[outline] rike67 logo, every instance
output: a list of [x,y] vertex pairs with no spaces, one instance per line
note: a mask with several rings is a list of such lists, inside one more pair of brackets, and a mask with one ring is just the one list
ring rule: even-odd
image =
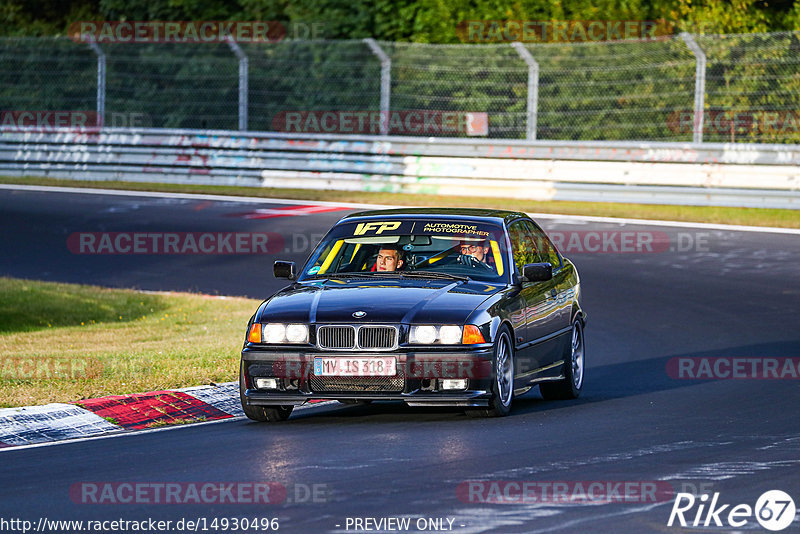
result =
[[796,508],[793,499],[786,493],[780,490],[770,490],[762,494],[757,500],[754,507],[747,504],[722,504],[719,498],[721,493],[715,492],[709,502],[709,494],[703,494],[699,498],[690,493],[678,493],[675,498],[667,525],[672,526],[676,524],[682,527],[717,527],[754,528],[749,524],[753,518],[765,529],[772,531],[780,531],[785,529],[795,520]]

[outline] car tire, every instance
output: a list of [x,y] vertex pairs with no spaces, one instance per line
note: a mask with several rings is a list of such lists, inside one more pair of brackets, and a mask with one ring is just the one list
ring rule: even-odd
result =
[[473,417],[502,417],[510,413],[514,392],[514,356],[513,339],[507,326],[503,325],[498,331],[494,346],[494,354],[492,364],[491,398],[487,409],[471,409],[466,411],[467,415]]
[[546,382],[539,385],[542,397],[546,400],[565,400],[578,398],[582,390],[585,372],[585,347],[583,329],[583,325],[580,319],[576,318],[573,323],[570,346],[564,357],[564,379],[554,382]]
[[247,405],[247,401],[244,394],[246,388],[245,385],[243,365],[240,362],[240,374],[239,378],[240,400],[244,414],[250,419],[259,422],[278,422],[287,420],[292,413],[294,405],[282,406],[253,406]]

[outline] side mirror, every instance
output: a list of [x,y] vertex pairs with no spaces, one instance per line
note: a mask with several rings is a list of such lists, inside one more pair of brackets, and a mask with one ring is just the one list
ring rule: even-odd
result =
[[273,266],[273,273],[275,278],[284,278],[290,280],[296,279],[297,275],[296,270],[296,266],[295,262],[290,261],[286,261],[276,260]]
[[549,263],[533,263],[524,265],[523,270],[523,281],[534,282],[546,281],[552,279],[553,276],[552,271],[552,265]]

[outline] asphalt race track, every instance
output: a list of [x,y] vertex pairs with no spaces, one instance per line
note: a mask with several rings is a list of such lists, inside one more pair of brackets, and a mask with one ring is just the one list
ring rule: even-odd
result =
[[[39,518],[74,520],[205,519],[210,532],[212,518],[279,518],[279,532],[396,532],[397,523],[365,523],[364,519],[408,518],[411,532],[440,526],[455,532],[604,532],[615,533],[729,531],[767,532],[751,514],[738,529],[727,523],[730,510],[741,503],[753,508],[765,490],[783,490],[800,506],[800,378],[691,379],[674,376],[678,357],[740,363],[746,371],[765,359],[800,357],[800,235],[580,221],[556,218],[539,220],[548,231],[563,237],[561,250],[578,264],[588,319],[586,334],[588,366],[584,394],[577,401],[545,402],[535,390],[515,400],[512,415],[502,419],[472,420],[458,411],[384,403],[355,407],[323,406],[295,414],[286,424],[266,425],[239,420],[0,452],[0,515],[38,522]],[[170,289],[265,297],[281,285],[271,275],[271,262],[278,257],[303,262],[315,240],[347,211],[271,216],[287,204],[256,203],[0,190],[0,275],[154,290]],[[92,504],[70,497],[70,488],[85,482],[172,483],[275,482],[286,489],[285,499],[273,504]],[[68,246],[70,235],[97,232],[270,232],[274,250],[268,254],[79,254]],[[677,492],[697,494],[696,503],[684,513],[688,528],[668,524]],[[622,232],[638,232],[633,239],[657,245],[622,253]],[[595,481],[606,497],[565,499]],[[626,481],[630,488],[660,489],[643,497],[618,498]],[[705,514],[715,492],[718,506],[730,505],[714,518]],[[798,519],[784,532],[798,532]],[[518,490],[527,482],[525,499]]]

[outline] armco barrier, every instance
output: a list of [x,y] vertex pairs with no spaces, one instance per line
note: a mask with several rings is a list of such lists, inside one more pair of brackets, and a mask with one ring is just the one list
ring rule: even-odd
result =
[[312,135],[278,133],[148,129],[56,130],[47,131],[0,129],[0,174],[15,176],[45,176],[74,179],[142,181],[364,191],[378,191],[563,200],[738,206],[800,209],[800,147],[792,145],[697,144],[626,142],[524,141],[431,138]]

